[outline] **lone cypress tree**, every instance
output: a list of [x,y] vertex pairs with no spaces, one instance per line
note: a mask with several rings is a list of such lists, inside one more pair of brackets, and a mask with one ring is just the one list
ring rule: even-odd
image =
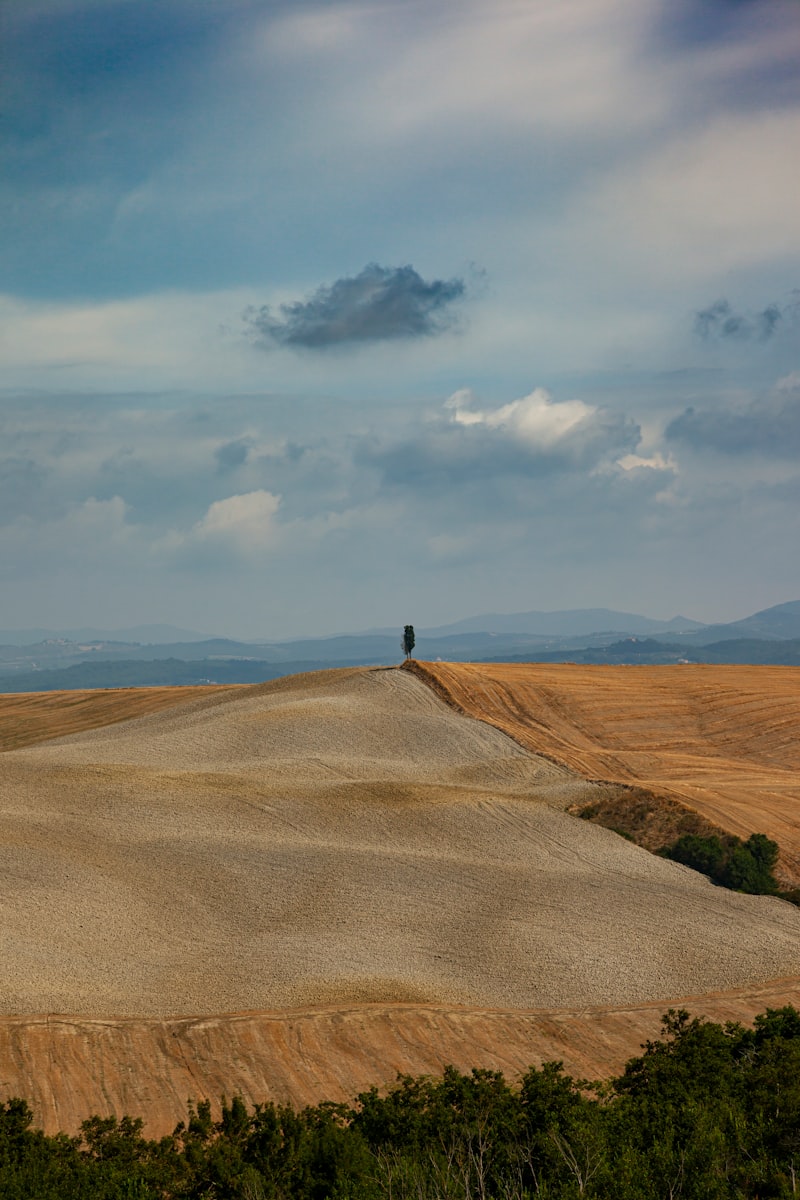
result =
[[401,643],[406,659],[410,657],[415,645],[415,637],[413,625],[405,625],[404,628],[403,638]]

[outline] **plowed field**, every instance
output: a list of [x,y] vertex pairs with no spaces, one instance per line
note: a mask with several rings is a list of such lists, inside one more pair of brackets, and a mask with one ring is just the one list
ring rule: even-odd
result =
[[0,693],[0,751],[6,751],[113,724],[186,703],[192,699],[236,690],[236,684],[229,687],[212,686],[131,688],[33,693]]
[[[28,697],[30,725],[6,735],[30,743],[0,755],[0,950],[0,1080],[5,1094],[24,1093],[36,1102],[38,1119],[73,1130],[91,1111],[141,1112],[159,1133],[185,1114],[184,1100],[239,1090],[250,1100],[342,1098],[403,1071],[439,1070],[445,1062],[519,1069],[542,1058],[561,1057],[581,1075],[614,1069],[657,1029],[660,1011],[685,996],[712,995],[694,1011],[744,1016],[794,996],[800,969],[800,910],[775,899],[735,895],[564,811],[574,803],[588,803],[599,789],[567,767],[532,753],[501,731],[457,712],[405,670],[355,669],[291,677],[255,687],[94,694],[60,717],[58,699]],[[77,718],[84,731],[42,741]],[[120,704],[152,709],[122,721]]]
[[726,665],[644,666],[640,667],[525,664],[459,664],[427,663],[415,665],[420,674],[459,710],[501,729],[530,750],[547,756],[588,778],[635,784],[676,799],[723,829],[743,837],[762,831],[779,843],[781,873],[786,883],[800,884],[800,668]]

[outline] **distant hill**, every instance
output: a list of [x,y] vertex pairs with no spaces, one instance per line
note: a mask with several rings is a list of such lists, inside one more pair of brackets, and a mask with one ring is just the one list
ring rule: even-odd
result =
[[[301,671],[341,666],[390,665],[401,661],[400,629],[258,643],[206,636],[169,625],[145,625],[105,632],[90,628],[56,633],[46,630],[0,631],[0,691],[129,686],[184,685],[209,679],[218,682],[256,682]],[[800,632],[800,601],[791,601],[761,611],[734,623],[706,625],[681,616],[666,621],[604,608],[480,615],[431,629],[417,627],[416,658],[432,661],[631,663],[665,664],[682,660],[796,665]],[[18,639],[34,635],[39,639],[22,643]]]
[[792,601],[762,610],[744,619],[731,623],[707,626],[700,631],[704,642],[734,638],[752,638],[782,640],[800,638],[800,601]]
[[274,664],[262,661],[234,660],[207,660],[187,661],[171,658],[151,661],[87,661],[60,669],[39,671],[0,678],[0,692],[9,693],[137,687],[190,686],[210,684],[261,683],[292,674],[321,670],[332,666],[327,662],[317,661]]
[[28,646],[54,639],[63,639],[77,643],[86,642],[111,642],[159,644],[173,642],[192,642],[207,639],[208,635],[166,624],[145,624],[122,629],[105,630],[94,627],[84,627],[76,629],[58,630],[42,628],[31,628],[19,630],[0,630],[0,645]]
[[532,611],[508,614],[493,613],[472,617],[446,625],[421,631],[425,637],[437,637],[460,633],[482,632],[499,633],[525,633],[549,636],[577,636],[605,632],[648,634],[673,631],[702,629],[702,623],[680,616],[665,621],[603,608],[559,611]]
[[604,646],[591,646],[568,650],[536,650],[509,656],[493,656],[473,661],[491,663],[513,662],[518,663],[547,663],[572,662],[580,664],[620,664],[663,665],[686,662],[716,664],[787,665],[800,666],[800,639],[774,640],[747,638],[724,639],[707,645],[674,643],[652,639],[627,638]]
[[698,661],[713,663],[731,663],[777,665],[800,665],[800,639],[767,640],[751,638],[725,639],[708,645],[691,652]]

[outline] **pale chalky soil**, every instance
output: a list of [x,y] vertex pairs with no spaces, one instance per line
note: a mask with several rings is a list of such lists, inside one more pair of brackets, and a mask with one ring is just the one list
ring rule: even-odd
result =
[[590,800],[592,785],[525,751],[500,732],[449,710],[420,680],[397,670],[359,669],[300,676],[201,700],[147,717],[0,756],[0,898],[0,1012],[159,1016],[224,1012],[357,1000],[420,1000],[480,1006],[525,1008],[627,1003],[718,990],[800,972],[800,911],[778,901],[734,895],[558,809],[566,798]]

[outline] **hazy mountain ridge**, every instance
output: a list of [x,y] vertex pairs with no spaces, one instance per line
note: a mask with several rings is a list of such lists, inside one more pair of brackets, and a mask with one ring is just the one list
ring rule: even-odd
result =
[[672,631],[699,630],[703,628],[703,623],[679,615],[667,621],[609,609],[599,608],[552,611],[532,611],[510,614],[484,614],[435,628],[422,630],[422,634],[429,637],[472,632],[511,633],[529,633],[541,636],[582,636],[604,632],[626,633],[634,635]]
[[[789,601],[728,624],[701,625],[681,616],[665,621],[604,609],[594,609],[478,616],[431,629],[419,629],[414,655],[422,660],[614,663],[728,662],[800,665],[800,601]],[[22,634],[0,633],[7,644],[0,646],[0,689],[11,691],[174,684],[262,682],[288,674],[330,667],[391,664],[401,660],[400,632],[375,631],[278,642],[253,642],[186,633],[186,640],[165,640],[141,643],[122,636],[150,630],[162,638],[169,632],[184,633],[175,627],[162,625],[112,631],[102,638],[69,638],[39,629],[31,632],[52,634],[30,645],[7,641]],[[90,634],[98,631],[87,629],[74,632]],[[518,624],[528,628],[499,628]]]
[[177,641],[186,642],[207,640],[209,635],[167,624],[145,624],[132,627],[112,630],[106,630],[95,627],[56,630],[39,627],[17,630],[0,630],[0,645],[28,646],[51,640],[63,640],[81,643],[106,642],[114,641],[135,644],[158,644]]
[[730,639],[753,638],[772,640],[784,640],[800,638],[800,601],[790,601],[758,612],[736,622],[708,625],[694,633],[690,633],[688,640],[698,639],[705,643]]

